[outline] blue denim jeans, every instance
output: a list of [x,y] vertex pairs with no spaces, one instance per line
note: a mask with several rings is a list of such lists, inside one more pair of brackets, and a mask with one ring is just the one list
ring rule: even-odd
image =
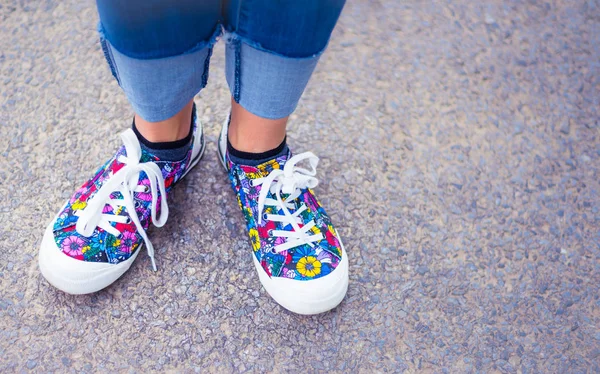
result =
[[127,96],[137,114],[148,121],[154,122],[167,119],[179,112],[207,83],[210,58],[214,44],[224,29],[226,46],[226,77],[233,99],[247,110],[263,118],[276,119],[285,117],[293,112],[322,53],[346,0],[96,0],[100,18],[99,28],[103,50],[112,72]]

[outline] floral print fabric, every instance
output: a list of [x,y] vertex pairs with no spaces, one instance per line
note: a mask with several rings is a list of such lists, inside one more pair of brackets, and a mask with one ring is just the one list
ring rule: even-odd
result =
[[[144,241],[138,232],[134,222],[130,219],[125,223],[110,222],[119,231],[121,235],[115,236],[97,227],[91,237],[81,236],[75,229],[78,218],[76,212],[85,208],[88,202],[109,178],[120,170],[125,165],[118,161],[119,155],[125,155],[125,149],[123,145],[113,157],[97,170],[94,176],[78,189],[60,212],[53,225],[54,239],[59,249],[68,256],[80,260],[92,262],[104,262],[116,264],[129,259],[139,248]],[[165,189],[167,194],[172,187],[184,174],[191,160],[192,146],[183,161],[173,162],[161,161],[142,148],[140,162],[155,162],[161,170],[165,183]],[[150,209],[152,197],[150,192],[148,188],[144,191],[134,193],[135,211],[146,231],[152,221]],[[127,216],[131,213],[121,206],[115,209],[107,203],[101,213]],[[150,182],[145,173],[141,171],[138,185],[149,186]],[[112,192],[111,199],[122,199],[121,192]],[[157,207],[160,207],[160,199],[167,197],[159,196]]]
[[[306,244],[275,254],[274,247],[285,242],[286,238],[271,236],[272,230],[292,230],[292,226],[281,223],[265,220],[266,214],[282,214],[282,210],[275,212],[273,206],[265,206],[263,210],[263,218],[258,225],[258,198],[262,186],[251,185],[250,180],[267,176],[274,169],[281,169],[292,155],[288,154],[262,164],[255,167],[235,164],[227,159],[230,180],[237,197],[239,205],[244,215],[254,254],[264,270],[271,277],[281,277],[298,280],[308,280],[322,277],[333,271],[340,263],[342,254],[341,246],[334,228],[329,217],[310,189],[304,189],[296,200],[296,210],[303,202],[308,208],[300,214],[303,224],[314,220],[316,224],[311,230],[313,234],[323,233],[323,238],[311,246]],[[270,191],[268,198],[275,198]]]

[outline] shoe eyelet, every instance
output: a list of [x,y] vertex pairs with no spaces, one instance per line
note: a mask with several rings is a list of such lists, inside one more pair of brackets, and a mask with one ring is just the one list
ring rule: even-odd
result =
[[274,249],[276,248],[272,248],[271,251],[272,254],[277,254],[276,250]]
[[274,230],[270,229],[267,231],[268,235],[269,236],[273,236],[273,231]]
[[142,192],[146,193],[150,192],[150,187],[148,186],[144,186],[144,191]]
[[263,220],[267,221],[268,220],[267,215],[267,213],[263,213],[262,217],[263,219]]

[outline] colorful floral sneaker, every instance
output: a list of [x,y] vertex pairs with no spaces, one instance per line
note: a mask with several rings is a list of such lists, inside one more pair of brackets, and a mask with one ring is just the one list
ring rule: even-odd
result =
[[[315,314],[327,311],[337,306],[344,298],[348,285],[348,260],[342,243],[328,216],[311,191],[319,182],[315,177],[318,158],[309,152],[293,156],[289,154],[253,167],[233,163],[226,154],[228,119],[224,124],[219,141],[219,157],[229,174],[230,180],[245,218],[253,250],[253,262],[263,286],[275,301],[290,311],[301,314]],[[298,166],[301,161],[308,161],[311,168],[305,169]]]
[[144,244],[155,271],[154,250],[146,232],[151,223],[158,227],[163,226],[168,217],[167,195],[171,188],[197,164],[203,153],[205,144],[202,131],[202,127],[195,114],[193,124],[193,139],[189,152],[183,160],[176,162],[161,161],[141,148],[138,139],[131,128],[120,134],[124,144],[111,159],[98,169],[94,176],[77,190],[46,229],[41,245],[39,256],[39,266],[42,274],[54,287],[71,294],[84,294],[97,291],[111,284],[130,268]]

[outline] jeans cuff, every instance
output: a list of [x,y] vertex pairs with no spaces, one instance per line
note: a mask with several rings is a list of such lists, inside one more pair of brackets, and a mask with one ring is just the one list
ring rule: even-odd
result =
[[274,52],[268,51],[252,42],[244,39],[234,33],[226,33],[226,77],[232,96],[237,103],[250,112],[261,117],[271,119],[279,119],[290,115],[295,109],[323,51],[312,56],[299,58],[287,57]]
[[138,59],[126,56],[120,52],[105,38],[101,25],[99,25],[100,39],[103,52],[113,75],[125,93],[135,112],[145,120],[151,122],[157,122],[170,118],[179,112],[201,89],[205,87],[208,79],[210,59],[214,45],[222,29],[221,24],[217,26],[211,38],[188,51],[179,55],[154,59]]

